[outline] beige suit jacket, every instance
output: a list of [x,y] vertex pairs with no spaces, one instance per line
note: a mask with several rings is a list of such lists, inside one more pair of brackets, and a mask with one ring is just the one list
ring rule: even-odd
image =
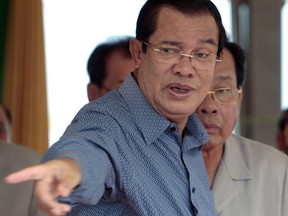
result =
[[214,194],[216,208],[219,216],[288,216],[288,162],[287,155],[285,155],[273,147],[260,143],[235,135],[231,135],[225,144],[225,148],[223,158],[217,172],[212,190]]
[[8,144],[0,141],[0,215],[7,216],[41,216],[46,214],[39,211],[36,207],[35,202],[33,198],[33,181],[14,185],[9,185],[4,182],[4,177],[9,174],[16,171],[29,166],[39,163],[40,159],[40,155],[30,149],[13,144]]

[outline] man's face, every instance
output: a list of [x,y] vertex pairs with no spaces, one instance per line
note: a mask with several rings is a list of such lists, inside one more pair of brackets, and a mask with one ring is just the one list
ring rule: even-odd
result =
[[[209,135],[209,139],[208,143],[204,145],[204,149],[218,148],[222,148],[227,138],[232,132],[239,117],[242,97],[242,94],[240,94],[235,101],[228,104],[221,104],[217,103],[213,100],[211,95],[208,95],[202,103],[197,109],[197,114],[204,125]],[[212,83],[210,89],[212,91],[221,88],[237,88],[236,72],[234,60],[232,54],[225,48],[222,58],[222,62],[216,64],[215,72]]]
[[2,106],[0,106],[0,140],[2,140],[8,143],[12,141],[11,128],[10,124],[6,115]]
[[[142,42],[136,41],[133,50],[137,45],[138,53],[134,49],[134,60],[139,70],[135,73],[135,77],[141,89],[155,110],[171,121],[174,122],[182,127],[186,124],[188,116],[192,114],[205,97],[211,83],[215,65],[215,60],[209,69],[206,70],[193,68],[193,59],[184,56],[177,64],[169,64],[161,62],[154,57],[158,54],[147,46],[147,52],[144,54],[141,48]],[[188,16],[183,14],[178,11],[165,7],[161,9],[158,17],[156,30],[147,42],[152,46],[156,48],[162,47],[181,50],[182,53],[189,54],[192,52],[200,52],[216,54],[218,47],[218,30],[215,22],[212,16],[206,14],[202,15]]]
[[89,83],[88,88],[88,95],[89,101],[91,101],[99,98],[107,93],[112,90],[117,89],[118,89],[123,82],[131,71],[133,71],[134,67],[134,64],[132,58],[133,57],[129,58],[125,56],[124,56],[121,50],[116,50],[109,55],[106,64],[106,77],[101,88],[97,86],[97,85],[93,83]]

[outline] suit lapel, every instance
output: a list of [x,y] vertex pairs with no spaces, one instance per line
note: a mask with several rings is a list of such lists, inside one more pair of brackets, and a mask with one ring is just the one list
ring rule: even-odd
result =
[[218,213],[222,211],[234,198],[238,195],[238,191],[231,178],[227,168],[222,159],[221,163],[218,169],[217,174],[215,177],[213,185],[212,192],[214,193],[215,205]]
[[245,180],[246,181],[252,178],[241,154],[237,144],[233,138],[233,135],[228,138],[226,144],[225,142],[224,154],[220,164],[218,168],[217,173],[214,180],[212,191],[214,194],[215,203],[218,214],[237,197],[239,193],[237,186],[237,182]]

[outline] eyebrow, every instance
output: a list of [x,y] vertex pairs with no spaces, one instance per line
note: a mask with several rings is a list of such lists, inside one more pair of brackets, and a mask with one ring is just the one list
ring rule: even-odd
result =
[[208,39],[204,39],[200,40],[200,43],[205,44],[210,44],[214,46],[218,46],[215,41],[211,38],[206,38]]
[[[165,45],[179,46],[183,47],[185,44],[184,42],[178,41],[163,41],[159,43],[161,44],[159,45],[163,45],[167,44]],[[198,41],[197,40],[197,44],[208,44],[212,45],[216,47],[218,46],[215,41],[211,38],[205,38],[207,39],[202,39]]]
[[216,77],[216,79],[214,80],[221,81],[231,81],[229,80],[233,81],[232,77],[228,75],[223,76],[223,75]]
[[164,44],[176,46],[182,46],[185,44],[183,42],[175,41],[163,41],[159,44]]

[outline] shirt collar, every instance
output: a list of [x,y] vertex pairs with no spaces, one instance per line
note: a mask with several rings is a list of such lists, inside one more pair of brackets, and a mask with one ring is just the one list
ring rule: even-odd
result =
[[166,129],[171,124],[168,120],[157,112],[155,110],[151,105],[144,95],[136,82],[130,73],[128,77],[121,86],[119,90],[120,93],[126,102],[130,109],[132,115],[135,120],[136,125],[138,126],[144,137],[145,141],[149,144],[153,143]]
[[192,142],[188,142],[187,145],[183,146],[184,147],[184,151],[193,148],[197,147],[198,148],[202,148],[203,145],[208,141],[209,137],[206,131],[206,130],[197,116],[196,113],[193,113],[189,118],[185,128],[188,132],[185,135],[191,136]]

